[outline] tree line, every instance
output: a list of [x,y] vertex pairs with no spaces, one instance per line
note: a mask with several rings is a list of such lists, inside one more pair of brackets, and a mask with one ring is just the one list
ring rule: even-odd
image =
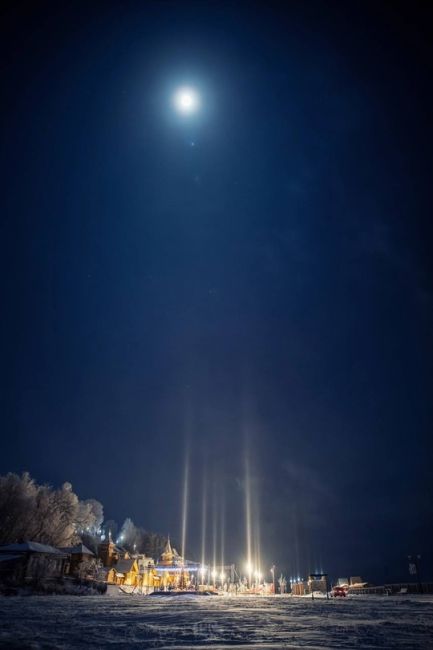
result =
[[95,553],[99,543],[111,534],[113,540],[131,552],[143,553],[156,559],[162,552],[167,539],[162,535],[148,531],[135,525],[130,518],[126,519],[121,527],[113,520],[104,521],[103,505],[95,499],[80,500],[73,490],[71,484],[67,482],[57,489],[47,484],[39,484],[26,472],[21,475],[9,473],[0,477],[0,545],[30,541],[34,541],[60,548],[83,542]]

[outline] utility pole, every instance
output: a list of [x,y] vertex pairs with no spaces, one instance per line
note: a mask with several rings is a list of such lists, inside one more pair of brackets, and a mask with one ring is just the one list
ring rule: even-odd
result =
[[419,566],[421,558],[420,553],[415,555],[408,555],[409,565],[409,573],[412,575],[416,575],[417,577],[418,589],[418,593],[422,593],[422,586],[420,570],[420,566]]
[[276,595],[276,591],[275,576],[275,565],[272,565],[271,569],[270,570],[272,575],[273,583],[273,594]]

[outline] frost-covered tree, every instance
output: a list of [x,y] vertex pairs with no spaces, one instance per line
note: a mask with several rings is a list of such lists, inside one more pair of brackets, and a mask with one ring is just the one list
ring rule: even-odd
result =
[[91,527],[92,533],[96,534],[100,533],[104,517],[103,505],[98,500],[94,499],[89,499],[84,502],[90,504],[91,508],[91,514],[93,519],[93,523]]
[[111,519],[103,524],[103,505],[93,498],[81,501],[74,492],[70,483],[64,483],[58,490],[48,485],[38,485],[27,472],[20,475],[11,473],[0,477],[0,545],[31,540],[59,547],[65,547],[76,543],[81,539],[96,555],[101,531],[107,538],[110,530],[113,539],[130,551],[136,551],[157,559],[163,550],[166,540],[164,536],[146,531],[136,526],[130,518],[126,519],[119,533],[117,523]]
[[135,551],[156,559],[161,555],[166,543],[166,538],[162,535],[155,533],[149,532],[142,528],[136,526],[130,518],[126,518],[117,537],[117,542],[131,552]]
[[64,483],[58,490],[46,485],[38,485],[27,472],[20,476],[10,473],[5,476],[0,476],[0,544],[14,543],[26,540],[37,541],[59,547],[67,546],[80,540],[78,533],[83,523],[95,524],[100,514],[100,510],[91,499],[86,505],[81,505],[77,495],[73,491],[70,483]]
[[118,542],[122,545],[131,550],[133,550],[133,546],[137,544],[137,529],[131,518],[127,517],[125,520],[121,528],[118,538]]
[[112,539],[116,541],[119,528],[118,523],[114,520],[110,519],[110,520],[105,521],[102,526],[102,532],[106,539],[108,539],[109,535],[111,534]]
[[96,555],[98,551],[98,547],[101,540],[103,517],[103,507],[101,503],[94,499],[89,499],[85,501],[80,501],[80,528],[79,533],[82,541],[89,549],[93,551]]
[[53,541],[51,543],[56,546],[66,546],[70,543],[73,543],[79,539],[77,533],[77,522],[80,508],[78,496],[72,491],[72,487],[70,483],[66,483],[58,490],[54,490],[52,494],[51,504],[52,510],[52,520],[48,533]]
[[94,499],[88,499],[79,502],[79,506],[77,520],[77,527],[80,533],[85,532],[91,535],[97,535],[103,522],[103,507],[101,503]]
[[140,529],[141,538],[140,543],[140,552],[145,554],[146,556],[154,558],[156,560],[158,559],[163,551],[167,541],[166,537],[160,534],[147,531]]
[[0,476],[0,544],[5,544],[25,538],[29,528],[32,524],[32,518],[38,491],[38,487],[28,473],[24,473],[21,477],[15,474],[10,473],[5,476]]

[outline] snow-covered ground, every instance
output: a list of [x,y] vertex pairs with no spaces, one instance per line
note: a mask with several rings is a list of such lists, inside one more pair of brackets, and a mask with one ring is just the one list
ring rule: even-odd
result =
[[422,650],[433,648],[433,597],[374,597],[312,601],[305,599],[277,597],[241,597],[235,598],[213,597],[180,597],[170,598],[127,596],[116,597],[102,596],[81,597],[67,596],[2,598],[0,602],[0,648],[16,649],[123,648],[245,648],[253,646],[263,648],[374,648]]

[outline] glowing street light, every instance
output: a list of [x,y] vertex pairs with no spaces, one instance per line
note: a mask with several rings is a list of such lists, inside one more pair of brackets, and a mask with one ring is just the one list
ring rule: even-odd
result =
[[245,565],[245,570],[247,575],[249,587],[251,587],[253,571],[254,571],[254,568],[251,562],[249,561],[247,561]]
[[245,564],[245,570],[248,575],[251,575],[253,572],[253,567],[250,561]]

